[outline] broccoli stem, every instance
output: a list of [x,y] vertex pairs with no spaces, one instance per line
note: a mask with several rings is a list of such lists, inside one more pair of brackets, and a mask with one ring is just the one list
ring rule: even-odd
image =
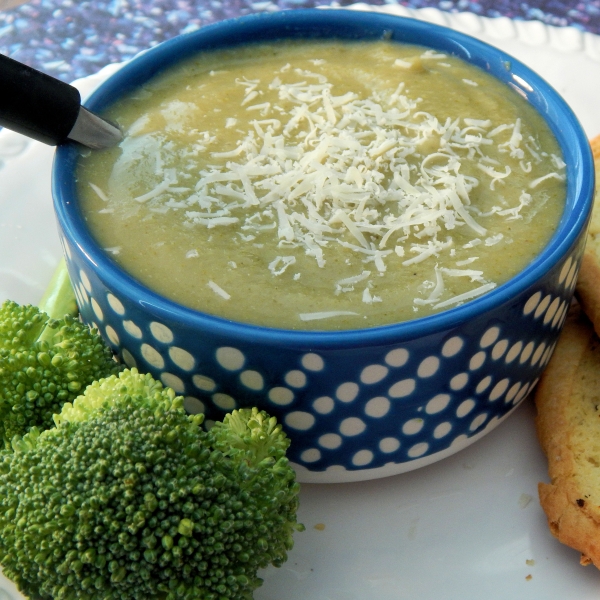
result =
[[59,262],[47,288],[38,304],[38,308],[52,319],[63,319],[65,315],[78,316],[78,309],[74,293],[67,269],[65,260],[63,256]]

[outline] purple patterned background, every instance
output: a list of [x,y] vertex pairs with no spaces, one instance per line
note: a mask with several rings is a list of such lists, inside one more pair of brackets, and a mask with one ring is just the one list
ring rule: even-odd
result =
[[[34,0],[15,8],[0,11],[0,52],[66,81],[90,75],[109,63],[129,59],[142,50],[177,35],[229,17],[284,9],[305,8],[333,4],[325,0],[188,0],[59,0]],[[563,2],[556,0],[535,0],[529,3],[518,0],[482,0],[478,2],[466,0],[409,0],[398,3],[413,8],[433,7],[452,12],[469,12],[488,17],[506,16],[511,18],[530,20],[535,19],[554,26],[572,26],[600,35],[600,0],[581,2]],[[335,6],[346,6],[353,3],[349,0],[340,0]],[[371,0],[370,4],[392,4],[381,0]]]

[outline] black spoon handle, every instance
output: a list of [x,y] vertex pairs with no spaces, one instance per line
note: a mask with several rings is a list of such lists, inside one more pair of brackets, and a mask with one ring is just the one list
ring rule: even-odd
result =
[[112,146],[120,141],[121,135],[118,128],[83,108],[79,91],[74,87],[3,55],[0,55],[0,125],[46,144],[58,145],[70,138],[94,149]]
[[70,85],[0,54],[0,125],[18,132],[49,145],[57,145],[66,141],[78,117],[81,100],[79,91]]

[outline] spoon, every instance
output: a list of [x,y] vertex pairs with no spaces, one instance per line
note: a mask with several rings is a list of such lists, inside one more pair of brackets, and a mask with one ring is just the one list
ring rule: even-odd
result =
[[0,126],[2,126],[49,145],[59,145],[71,139],[93,149],[102,149],[116,145],[123,138],[118,126],[105,120],[81,106],[80,92],[74,87],[3,55],[0,55]]

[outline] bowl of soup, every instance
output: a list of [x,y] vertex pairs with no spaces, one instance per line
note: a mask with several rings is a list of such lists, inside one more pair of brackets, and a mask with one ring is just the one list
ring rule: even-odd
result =
[[406,18],[344,10],[296,10],[225,21],[176,38],[143,53],[105,81],[85,104],[120,125],[125,136],[117,148],[92,153],[71,142],[58,148],[53,173],[53,194],[62,243],[83,320],[99,331],[125,364],[147,371],[183,396],[189,412],[204,412],[208,424],[236,407],[257,406],[277,417],[292,440],[289,455],[301,481],[326,483],[364,480],[406,472],[444,458],[473,443],[503,421],[532,390],[551,355],[572,298],[593,198],[593,163],[586,137],[570,108],[546,82],[520,62],[493,47],[447,28]]

